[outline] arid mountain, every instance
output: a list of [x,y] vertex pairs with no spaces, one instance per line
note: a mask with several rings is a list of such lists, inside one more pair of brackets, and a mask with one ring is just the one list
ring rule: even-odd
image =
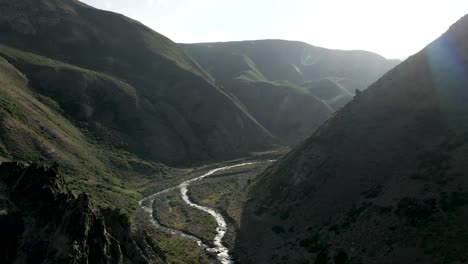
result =
[[275,139],[233,99],[215,85],[208,75],[177,47],[172,41],[137,22],[118,14],[96,9],[74,0],[24,0],[14,1],[0,0],[0,32],[1,56],[25,77],[28,87],[37,96],[43,96],[54,102],[68,119],[77,126],[90,132],[93,137],[105,144],[132,152],[143,158],[178,165],[201,161],[238,157],[252,151],[270,148]]
[[333,50],[316,47],[300,42],[277,40],[257,40],[236,42],[189,44],[179,44],[187,53],[205,69],[226,92],[237,98],[239,103],[264,127],[285,144],[294,145],[307,137],[334,112],[350,101],[356,89],[364,90],[368,85],[375,81],[385,73],[400,62],[396,60],[387,60],[379,55],[363,51],[347,51]]
[[237,252],[242,263],[380,263],[465,263],[468,258],[468,233],[466,226],[468,219],[468,44],[468,16],[464,16],[436,41],[389,72],[356,97],[315,132],[309,139],[264,172],[252,190],[250,202],[245,206]]

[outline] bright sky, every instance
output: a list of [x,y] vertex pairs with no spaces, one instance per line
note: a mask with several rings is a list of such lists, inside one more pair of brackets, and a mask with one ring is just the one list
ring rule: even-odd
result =
[[338,49],[355,49],[373,51],[386,57],[402,59],[417,52],[448,29],[448,27],[468,12],[468,0],[82,0],[83,2],[96,7],[117,12],[138,20],[176,42],[183,43],[262,39],[277,39],[298,40],[317,46]]

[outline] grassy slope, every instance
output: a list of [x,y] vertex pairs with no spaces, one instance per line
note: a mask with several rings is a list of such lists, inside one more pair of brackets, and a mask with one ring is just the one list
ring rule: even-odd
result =
[[72,188],[77,191],[87,191],[93,194],[102,205],[130,210],[135,208],[135,203],[140,196],[128,182],[124,180],[121,174],[116,174],[115,167],[110,164],[124,159],[125,155],[111,155],[111,150],[104,147],[99,147],[87,138],[85,134],[57,112],[46,105],[57,105],[51,99],[36,95],[28,88],[28,79],[2,57],[1,66],[1,107],[2,133],[1,137],[2,147],[2,154],[6,159],[32,161],[41,161],[49,163],[58,162],[64,165],[63,169]]
[[304,83],[302,86],[304,88],[310,93],[320,99],[326,103],[335,110],[339,110],[350,101],[352,100],[354,93],[349,92],[345,87],[339,83],[339,78],[327,78],[319,81],[309,82]]
[[[248,152],[272,147],[273,137],[234,100],[213,84],[211,77],[207,74],[170,40],[138,22],[114,13],[96,9],[72,0],[9,1],[1,0],[0,5],[0,27],[3,33],[0,37],[0,43],[111,76],[123,80],[135,89],[135,94],[124,100],[125,93],[116,98],[96,86],[113,86],[104,80],[86,80],[72,73],[51,71],[38,73],[36,68],[21,69],[33,77],[31,81],[43,84],[35,87],[41,91],[55,92],[47,95],[59,103],[67,114],[76,118],[79,113],[86,117],[86,112],[98,112],[100,119],[90,118],[81,118],[92,134],[108,141],[106,143],[134,153],[141,157],[176,165],[241,156]],[[67,103],[59,87],[73,88],[76,83],[93,92],[86,98],[76,96],[73,103],[78,105],[77,110],[64,107]],[[107,108],[95,101],[96,95],[110,101]],[[17,23],[18,16],[22,18],[23,23]]]
[[[331,50],[315,47],[304,43],[278,40],[261,40],[257,41],[248,41],[219,43],[179,44],[182,48],[200,64],[226,91],[234,96],[254,118],[285,144],[294,145],[309,135],[335,111],[351,100],[355,88],[364,89],[382,74],[398,63],[397,61],[389,61],[378,55],[369,52],[357,51],[345,51]],[[327,96],[323,97],[323,90],[332,90]],[[334,85],[328,84],[332,80]]]
[[[332,50],[313,46],[302,42],[278,40],[257,40],[253,41],[228,42],[220,43],[180,44],[196,61],[216,78],[225,79],[225,77],[235,78],[240,72],[240,67],[246,69],[245,65],[252,66],[251,69],[262,74],[267,80],[276,81],[288,81],[297,85],[312,81],[318,81],[322,79],[331,77],[342,78],[343,84],[351,93],[356,89],[364,89],[384,73],[399,63],[399,61],[387,60],[379,55],[364,51],[352,51]],[[226,63],[227,61],[232,62],[235,66]]]
[[[83,192],[90,193],[99,206],[117,208],[128,214],[134,222],[138,207],[137,201],[142,198],[141,192],[145,192],[150,185],[154,188],[161,188],[177,184],[179,173],[158,163],[142,160],[129,153],[117,150],[96,140],[85,130],[78,128],[72,123],[63,117],[63,111],[58,104],[50,98],[38,94],[30,89],[28,79],[5,59],[0,56],[0,161],[16,160],[33,161],[48,163],[59,162],[63,173],[71,190],[76,194]],[[138,228],[144,228],[151,232],[164,252],[170,263],[211,263],[210,259],[193,242],[172,236],[168,236],[150,228],[146,220]],[[9,55],[9,59],[15,58],[53,67],[73,69],[84,74],[99,76],[115,82],[125,91],[131,91],[125,83],[105,75],[31,54],[21,52],[2,46],[0,52]],[[144,218],[148,216],[144,215],[137,218]]]
[[248,55],[232,52],[228,49],[210,47],[206,49],[201,46],[182,46],[219,82],[228,93],[233,95],[243,107],[249,113],[262,125],[285,144],[293,145],[309,134],[322,122],[330,116],[332,111],[327,105],[306,90],[288,81],[271,81],[261,72],[255,63]]

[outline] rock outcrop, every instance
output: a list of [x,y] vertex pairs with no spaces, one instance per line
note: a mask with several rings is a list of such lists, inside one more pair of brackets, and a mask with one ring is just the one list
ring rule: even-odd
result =
[[111,209],[99,209],[88,195],[83,193],[76,197],[68,191],[64,180],[60,175],[56,166],[48,167],[35,164],[31,165],[13,162],[0,164],[0,234],[0,263],[101,263],[105,264],[122,263],[164,263],[163,255],[160,250],[145,233],[134,230],[127,217],[119,212]]

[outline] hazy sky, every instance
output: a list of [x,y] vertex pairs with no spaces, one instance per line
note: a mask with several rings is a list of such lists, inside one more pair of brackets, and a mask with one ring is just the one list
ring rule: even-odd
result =
[[303,41],[313,45],[339,49],[358,49],[376,52],[388,58],[404,58],[420,50],[427,44],[439,36],[452,24],[468,12],[468,0],[268,0],[84,0],[84,2],[96,7],[122,13],[143,23],[176,42],[192,43],[199,42],[264,39],[271,38]]

